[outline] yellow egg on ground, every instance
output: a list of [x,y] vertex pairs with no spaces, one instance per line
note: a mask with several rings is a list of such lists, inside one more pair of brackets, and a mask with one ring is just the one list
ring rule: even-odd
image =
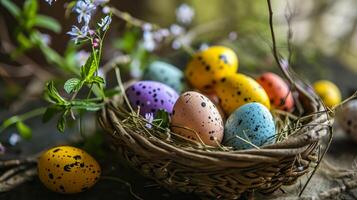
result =
[[223,78],[228,75],[236,73],[238,69],[238,59],[234,51],[229,48],[222,46],[213,46],[195,54],[187,66],[185,72],[187,79],[192,86],[204,92],[212,92],[215,85]]
[[216,93],[219,98],[221,106],[228,115],[241,106],[247,103],[256,102],[260,103],[270,109],[270,101],[268,96],[264,89],[252,78],[248,76],[241,74],[234,74],[222,79],[217,85],[216,89]]
[[341,102],[341,93],[339,89],[335,84],[330,81],[326,80],[322,80],[315,82],[313,85],[315,91],[320,97],[324,103],[327,107],[331,108],[337,105]]
[[97,182],[99,178],[101,173],[101,169],[99,165],[95,159],[83,150],[74,147],[68,146],[59,146],[48,150],[41,155],[38,161],[38,175],[42,183],[49,189],[56,192],[69,194],[72,193],[78,193],[86,190],[91,187]]

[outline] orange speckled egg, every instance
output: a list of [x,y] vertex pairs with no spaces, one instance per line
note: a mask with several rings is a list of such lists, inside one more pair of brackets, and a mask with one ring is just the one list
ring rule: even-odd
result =
[[212,92],[215,84],[227,75],[236,73],[238,69],[238,59],[234,51],[229,48],[222,46],[212,46],[200,52],[196,53],[186,67],[185,74],[188,80],[192,86],[204,92]]
[[193,91],[183,93],[175,103],[171,119],[172,123],[171,124],[172,131],[189,139],[198,141],[199,143],[201,139],[204,144],[212,146],[218,146],[221,142],[223,137],[224,127],[222,118],[219,113],[215,105],[204,95]]
[[273,73],[269,72],[263,74],[255,80],[263,87],[269,97],[271,105],[275,108],[278,109],[288,111],[292,111],[292,110],[294,106],[294,100],[290,89],[286,82],[279,76]]
[[74,147],[68,146],[59,146],[48,150],[41,155],[38,161],[38,175],[42,183],[48,188],[53,191],[66,194],[82,192],[93,186],[97,182],[99,178],[101,173],[101,169],[99,165],[95,159],[83,150]]

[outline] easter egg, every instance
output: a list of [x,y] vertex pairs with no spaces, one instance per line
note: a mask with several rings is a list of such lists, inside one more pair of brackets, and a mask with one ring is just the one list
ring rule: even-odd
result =
[[349,135],[353,140],[357,142],[357,99],[350,101],[341,107],[342,108],[338,110],[337,114],[337,118],[340,125],[345,131],[345,133]]
[[181,95],[175,104],[171,119],[171,127],[173,132],[188,138],[189,139],[198,141],[211,146],[217,146],[221,141],[223,137],[223,122],[221,117],[215,105],[205,96],[197,92],[189,91],[191,92],[186,92]]
[[83,150],[74,147],[68,146],[59,146],[48,150],[42,154],[39,158],[38,163],[38,174],[39,178],[44,185],[49,189],[56,192],[63,193],[78,193],[86,190],[94,185],[98,180],[101,174],[101,170],[99,165],[96,160]]
[[288,111],[292,110],[294,106],[294,100],[291,92],[288,85],[287,84],[282,78],[277,75],[273,73],[268,72],[263,74],[255,80],[263,87],[269,97],[271,106],[277,109]]
[[327,107],[331,108],[337,105],[341,102],[341,95],[340,91],[337,86],[333,83],[329,81],[325,80],[322,80],[315,82],[313,85],[315,91],[320,97],[324,103]]
[[234,74],[238,69],[238,59],[234,51],[226,47],[220,46],[212,46],[200,52],[196,53],[186,67],[185,74],[188,80],[192,86],[202,91],[207,92],[211,92],[218,81],[230,74]]
[[143,79],[146,80],[151,80],[160,82],[165,84],[176,90],[180,94],[185,88],[184,75],[182,71],[174,66],[168,63],[160,61],[153,61],[148,67],[144,75]]
[[238,150],[254,148],[255,146],[258,147],[262,146],[266,144],[272,144],[275,140],[275,126],[272,115],[266,107],[259,103],[248,103],[235,110],[228,118],[225,125],[225,129],[224,136],[222,144],[233,147]]
[[216,89],[216,93],[220,100],[220,103],[224,111],[228,114],[232,113],[235,110],[241,106],[247,103],[254,102],[258,102],[270,109],[270,103],[269,98],[264,89],[252,78],[248,76],[241,74],[234,74],[229,76],[228,76],[220,81],[217,85]]
[[171,114],[174,105],[179,96],[175,90],[168,86],[159,82],[153,81],[139,81],[129,86],[126,90],[126,94],[129,100],[130,104],[134,109],[138,109],[140,106],[140,113],[143,117],[147,113],[151,113],[155,114],[159,109],[164,110],[170,114]]

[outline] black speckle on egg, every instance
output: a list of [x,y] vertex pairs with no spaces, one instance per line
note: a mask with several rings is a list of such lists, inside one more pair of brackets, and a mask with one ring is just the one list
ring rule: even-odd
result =
[[220,80],[222,83],[226,81],[226,78],[225,77]]
[[50,179],[53,179],[54,177],[52,173],[49,173],[48,175]]
[[55,153],[61,150],[60,148],[55,148],[57,149],[53,150],[53,153]]
[[140,96],[138,95],[142,94],[138,91],[136,93],[136,95]]
[[206,71],[210,71],[210,65],[206,65],[205,69]]
[[76,160],[80,160],[81,158],[81,156],[79,155],[75,155],[73,158]]
[[206,105],[205,101],[204,103],[203,101],[201,104],[202,107],[205,107]]

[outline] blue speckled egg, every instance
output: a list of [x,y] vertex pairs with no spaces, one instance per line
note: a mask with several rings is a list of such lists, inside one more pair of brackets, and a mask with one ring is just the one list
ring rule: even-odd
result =
[[147,113],[151,113],[155,114],[158,110],[162,109],[171,114],[174,105],[179,96],[175,90],[168,86],[159,82],[151,81],[138,81],[126,89],[126,94],[129,100],[131,106],[136,110],[140,105],[140,113],[143,117]]
[[146,80],[151,80],[160,82],[165,84],[171,87],[177,91],[179,93],[180,93],[185,89],[186,85],[184,81],[184,75],[182,71],[176,67],[168,63],[160,61],[153,61],[148,67],[144,75],[143,79]]
[[238,150],[254,148],[249,142],[259,147],[260,146],[273,143],[275,140],[275,126],[272,115],[266,107],[259,103],[248,103],[235,110],[229,117],[226,122],[224,136],[222,144],[233,147]]

